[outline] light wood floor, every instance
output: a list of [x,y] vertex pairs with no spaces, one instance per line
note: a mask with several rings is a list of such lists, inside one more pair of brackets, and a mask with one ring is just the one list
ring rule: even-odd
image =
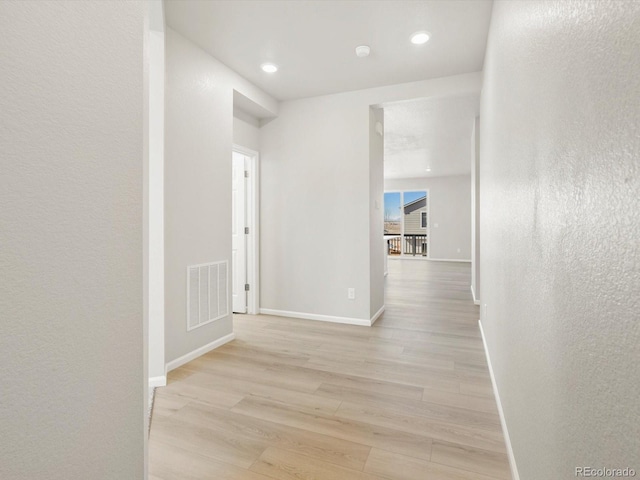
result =
[[158,389],[149,442],[151,480],[414,480],[483,480],[510,479],[508,460],[477,323],[478,311],[470,299],[470,264],[390,259],[385,313],[372,328],[266,316],[235,316],[236,340],[170,373],[168,386]]

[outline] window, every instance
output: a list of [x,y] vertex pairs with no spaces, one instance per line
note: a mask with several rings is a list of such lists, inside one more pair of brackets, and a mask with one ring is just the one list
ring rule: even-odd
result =
[[384,232],[388,255],[396,255],[427,256],[427,191],[402,191],[398,192],[384,192]]

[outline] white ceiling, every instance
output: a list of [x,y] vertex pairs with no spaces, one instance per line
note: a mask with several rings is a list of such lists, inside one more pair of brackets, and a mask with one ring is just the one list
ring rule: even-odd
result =
[[[411,101],[384,106],[384,178],[409,178],[466,174],[470,173],[471,151],[471,137],[474,119],[479,114],[479,94],[457,97],[441,97]],[[427,166],[431,168],[431,172],[426,171]]]
[[[478,71],[482,70],[492,4],[492,0],[421,0],[417,1],[327,0],[305,1],[237,0],[231,1],[165,0],[165,12],[167,24],[194,42],[235,71],[279,100],[291,99],[407,82]],[[421,30],[428,30],[433,37],[426,45],[412,45],[409,40],[412,33]],[[260,64],[273,61],[281,69],[272,75],[261,72]],[[371,55],[366,58],[356,58],[355,47],[362,44],[371,46]]]

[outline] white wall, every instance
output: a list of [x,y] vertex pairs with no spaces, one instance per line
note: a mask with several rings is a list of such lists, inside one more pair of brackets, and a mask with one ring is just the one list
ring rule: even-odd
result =
[[164,383],[165,371],[164,300],[164,70],[165,64],[164,27],[161,1],[152,1],[150,7],[156,11],[157,21],[151,23],[151,30],[149,34],[149,165],[147,174],[148,190],[148,268],[148,296],[149,336],[148,351],[149,358],[148,371],[150,382],[155,385]]
[[[260,128],[261,169],[261,308],[369,320],[373,313],[371,299],[370,213],[371,205],[369,141],[369,106],[402,100],[480,92],[480,73],[466,75],[282,102],[279,116]],[[356,300],[347,300],[348,287],[356,288]],[[467,216],[471,199],[467,198]]]
[[[369,204],[370,278],[370,316],[374,316],[384,305],[385,244],[384,239],[384,180],[383,176],[384,170],[384,110],[380,108],[371,108],[369,116],[369,189],[370,193]],[[376,123],[382,127],[383,133],[376,132]]]
[[433,177],[402,179],[385,179],[384,186],[386,191],[415,191],[428,190],[430,238],[428,244],[430,259],[437,259],[470,260],[471,256],[471,175],[454,175],[456,176]]
[[259,152],[260,148],[259,139],[259,120],[252,116],[236,109],[234,109],[233,128],[233,143],[240,146]]
[[471,287],[475,303],[478,304],[480,287],[480,268],[479,264],[480,258],[480,177],[479,173],[480,155],[480,133],[479,129],[480,123],[479,117],[475,117],[474,121],[471,140],[471,264],[471,271],[472,282]]
[[275,115],[278,102],[233,72],[172,29],[166,29],[166,45],[165,204],[165,316],[166,360],[170,367],[175,366],[177,359],[232,333],[231,315],[187,333],[186,326],[186,268],[190,265],[231,259],[231,159],[233,140],[233,93],[234,89]]
[[481,301],[488,306],[481,319],[521,480],[574,478],[576,466],[635,468],[640,472],[640,331],[639,327],[640,269],[640,137],[637,130],[640,123],[640,2],[569,2],[563,1],[495,2],[488,43],[481,106]]
[[2,2],[0,8],[0,137],[2,165],[0,180],[0,373],[2,380],[0,406],[0,476],[3,480],[142,479],[144,474],[146,356],[143,347],[143,160],[144,116],[143,39],[146,11],[144,2]]
[[[261,129],[260,143],[261,147],[261,308],[363,319],[369,319],[369,106],[364,104],[360,110],[340,98],[334,97],[320,103],[315,99],[281,103],[279,117]],[[347,300],[348,287],[356,288],[356,300]],[[345,128],[345,123],[354,129]]]

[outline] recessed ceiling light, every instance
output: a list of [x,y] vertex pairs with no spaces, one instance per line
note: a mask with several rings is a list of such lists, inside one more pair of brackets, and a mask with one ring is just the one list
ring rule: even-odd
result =
[[426,168],[426,171],[429,172],[431,171],[431,168]]
[[360,45],[362,46],[357,46],[355,50],[358,57],[365,57],[369,56],[370,52],[370,47],[365,45]]
[[411,37],[411,43],[418,45],[423,44],[424,44],[429,41],[430,37],[429,33],[425,31],[421,31],[419,32],[415,32]]
[[264,72],[269,73],[274,73],[278,71],[278,67],[275,65],[271,63],[266,63],[261,65],[261,67]]

